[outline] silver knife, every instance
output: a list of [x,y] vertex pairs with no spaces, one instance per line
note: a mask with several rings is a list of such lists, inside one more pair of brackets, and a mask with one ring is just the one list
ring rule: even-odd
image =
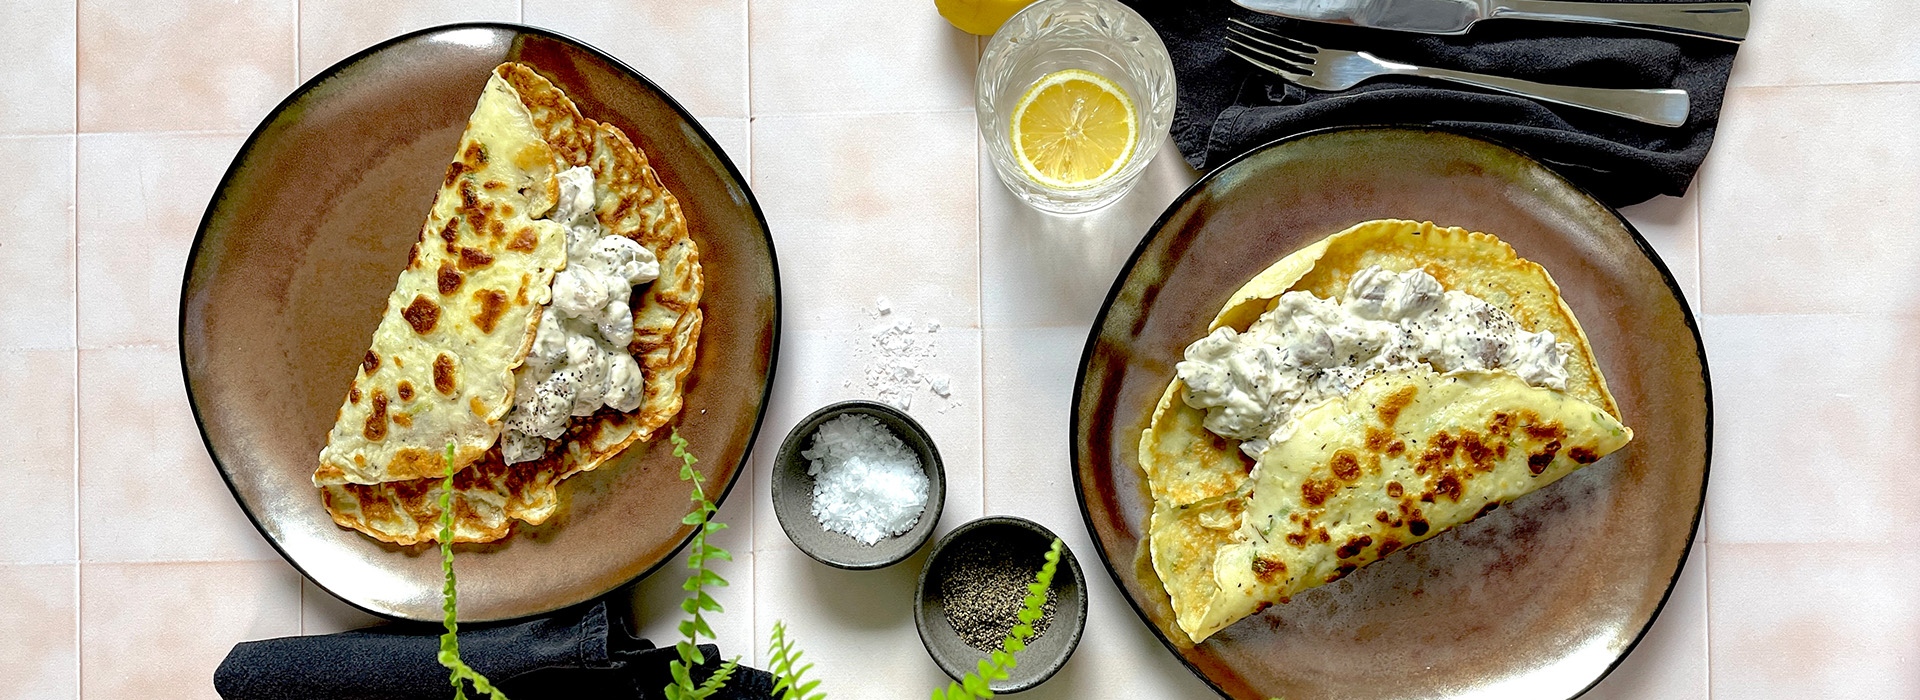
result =
[[1512,18],[1598,24],[1636,28],[1739,43],[1748,34],[1749,4],[1742,2],[1628,3],[1605,3],[1562,0],[1232,0],[1235,4],[1259,12],[1293,18],[1378,28],[1441,34],[1463,34],[1479,20]]

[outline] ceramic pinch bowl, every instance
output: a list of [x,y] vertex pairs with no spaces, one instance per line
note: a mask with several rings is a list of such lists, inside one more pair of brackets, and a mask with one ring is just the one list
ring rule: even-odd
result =
[[[935,444],[924,428],[905,413],[886,404],[862,400],[849,400],[825,406],[802,419],[787,435],[776,456],[771,483],[771,496],[776,516],[785,534],[798,549],[821,563],[844,569],[865,570],[882,568],[906,559],[930,540],[943,510],[945,491],[944,469]],[[904,533],[885,537],[870,546],[844,533],[825,529],[813,512],[815,478],[809,474],[809,460],[801,454],[811,448],[816,431],[823,423],[847,414],[867,415],[877,420],[915,453],[928,481],[927,501],[917,521]]]
[[[1023,574],[1015,593],[1014,611],[1044,560],[1044,555],[1057,535],[1039,524],[1018,517],[994,516],[971,521],[955,529],[934,546],[922,567],[915,593],[915,619],[917,630],[930,656],[947,675],[957,680],[978,670],[979,663],[990,655],[968,644],[949,620],[946,609],[948,602],[943,584],[950,577],[950,569],[961,555],[1001,557],[1018,561]],[[1084,576],[1075,556],[1063,543],[1050,590],[1056,601],[1050,622],[1015,655],[1015,667],[1005,680],[991,681],[988,686],[994,693],[1013,693],[1031,689],[1050,678],[1063,667],[1076,648],[1086,625],[1087,601]],[[1031,563],[1032,571],[1023,571]]]

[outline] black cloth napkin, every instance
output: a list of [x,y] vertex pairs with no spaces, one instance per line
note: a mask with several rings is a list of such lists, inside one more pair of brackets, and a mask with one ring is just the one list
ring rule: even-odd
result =
[[[493,626],[462,626],[459,635],[462,659],[515,700],[598,698],[656,700],[670,681],[668,662],[678,658],[672,646],[658,647],[634,635],[624,606],[602,600],[546,616]],[[408,623],[333,634],[243,642],[234,648],[214,673],[215,690],[226,700],[438,700],[454,696],[447,669],[437,662],[441,626]],[[723,700],[762,700],[772,697],[771,675],[742,666],[717,697]],[[703,680],[722,661],[714,645],[700,646],[707,665],[694,669],[695,680]]]
[[[1535,157],[1613,206],[1625,206],[1659,195],[1683,195],[1710,147],[1737,43],[1586,24],[1524,20],[1484,20],[1463,36],[1445,36],[1302,21],[1256,13],[1221,0],[1123,0],[1151,23],[1171,51],[1179,96],[1171,135],[1190,165],[1205,170],[1276,138],[1327,127],[1353,125],[1428,124],[1502,143]],[[1235,18],[1328,48],[1367,51],[1385,59],[1559,84],[1616,88],[1682,88],[1692,97],[1688,121],[1680,127],[1660,127],[1578,108],[1548,105],[1525,98],[1424,79],[1381,77],[1339,93],[1303,89],[1225,52],[1227,19]]]

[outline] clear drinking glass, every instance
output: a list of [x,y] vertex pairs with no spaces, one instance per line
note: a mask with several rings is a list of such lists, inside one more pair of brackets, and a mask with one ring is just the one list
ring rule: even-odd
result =
[[[1000,180],[1019,198],[1038,209],[1060,213],[1077,213],[1095,210],[1120,198],[1132,188],[1168,134],[1175,106],[1175,84],[1172,64],[1164,44],[1145,19],[1132,9],[1111,0],[1042,0],[1016,13],[994,34],[977,69],[976,103],[979,127]],[[1012,113],[1029,87],[1048,74],[1067,69],[1088,70],[1118,84],[1132,102],[1137,120],[1136,141],[1125,163],[1116,173],[1085,187],[1069,189],[1049,187],[1028,177],[1015,157],[1010,135]]]

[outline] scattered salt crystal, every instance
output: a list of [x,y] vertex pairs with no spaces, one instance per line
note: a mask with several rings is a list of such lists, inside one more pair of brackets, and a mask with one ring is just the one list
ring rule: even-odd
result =
[[950,382],[950,378],[946,375],[942,374],[940,375],[933,375],[928,377],[929,388],[936,394],[944,398],[950,397],[951,393]]
[[800,454],[809,461],[809,474],[815,477],[812,511],[824,528],[848,535],[870,546],[885,537],[901,534],[912,528],[925,508],[929,483],[916,454],[875,418],[858,414],[846,414],[822,423],[813,436],[812,446]]
[[933,377],[925,370],[937,365],[939,320],[930,318],[918,322],[907,314],[894,311],[892,303],[883,297],[876,300],[877,309],[867,309],[867,317],[879,319],[876,325],[868,329],[868,343],[857,351],[865,360],[864,383],[866,395],[902,410],[912,408],[917,395],[924,390],[934,394],[935,400],[930,403],[936,412],[945,413],[959,404],[951,396],[951,389],[934,391]]

